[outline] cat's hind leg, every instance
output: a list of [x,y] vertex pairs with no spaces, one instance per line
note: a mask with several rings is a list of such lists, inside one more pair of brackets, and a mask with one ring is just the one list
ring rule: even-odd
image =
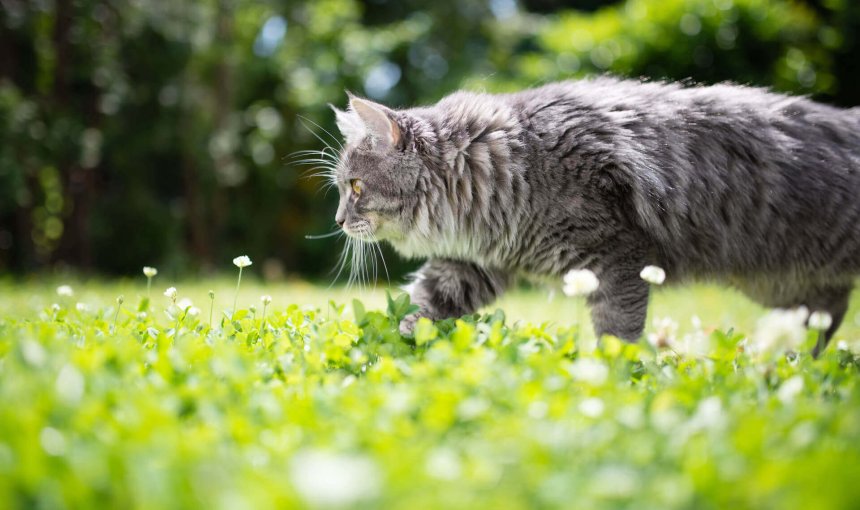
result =
[[817,357],[827,345],[841,324],[848,309],[850,295],[854,286],[851,282],[835,283],[821,283],[799,282],[788,278],[783,279],[753,279],[735,282],[735,286],[752,299],[766,306],[776,308],[796,308],[804,305],[810,312],[827,312],[832,318],[831,324],[819,339],[812,351],[813,356]]
[[848,309],[850,296],[853,287],[850,283],[845,285],[829,286],[818,288],[805,299],[803,304],[809,308],[811,312],[818,311],[823,311],[828,313],[832,318],[832,322],[828,329],[820,336],[818,341],[812,351],[812,355],[817,358],[827,345],[840,326]]
[[419,305],[419,310],[403,319],[400,324],[400,333],[406,335],[411,334],[419,317],[426,317],[434,320],[457,317],[474,312],[483,306],[491,302],[506,289],[511,280],[510,272],[486,268],[474,263],[447,259],[430,259],[413,276],[413,280],[406,288],[413,304]]

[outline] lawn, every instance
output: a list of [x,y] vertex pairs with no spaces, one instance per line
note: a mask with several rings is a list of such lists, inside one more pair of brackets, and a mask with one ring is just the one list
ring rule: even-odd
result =
[[[382,289],[360,291],[298,283],[266,284],[243,280],[236,314],[232,314],[235,280],[177,281],[158,275],[146,305],[146,279],[118,281],[45,280],[0,282],[0,500],[5,508],[482,508],[854,508],[860,497],[860,395],[854,340],[860,339],[860,301],[856,299],[834,343],[818,361],[806,355],[816,333],[797,332],[791,315],[771,315],[732,291],[710,286],[658,290],[653,297],[648,331],[654,344],[626,345],[609,338],[596,345],[582,301],[538,289],[514,291],[477,316],[458,321],[420,322],[414,338],[400,338],[396,325],[409,306],[395,291],[390,301]],[[176,304],[162,293],[171,284],[177,288]],[[71,285],[72,296],[57,295],[59,284]],[[210,327],[210,289],[216,293]],[[261,295],[273,297],[264,311]]]

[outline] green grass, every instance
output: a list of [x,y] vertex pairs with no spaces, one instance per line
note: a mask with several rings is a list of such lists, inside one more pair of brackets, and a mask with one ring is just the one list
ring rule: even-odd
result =
[[[597,348],[581,301],[534,290],[513,291],[479,317],[420,324],[414,339],[401,339],[396,322],[409,309],[403,299],[389,303],[381,290],[363,293],[298,283],[270,285],[244,280],[237,313],[231,322],[223,311],[232,305],[235,281],[177,282],[179,298],[190,297],[201,313],[165,312],[170,302],[161,292],[173,283],[158,275],[146,317],[137,312],[146,287],[144,280],[112,282],[0,282],[0,500],[3,508],[291,508],[295,507],[424,508],[854,508],[860,495],[860,396],[856,355],[832,345],[820,360],[787,354],[779,344],[760,353],[750,349],[764,311],[731,291],[714,287],[660,289],[653,298],[651,314],[679,322],[672,350],[605,340]],[[857,299],[836,340],[860,340]],[[706,342],[706,352],[698,355],[680,353],[683,336]],[[76,291],[70,299],[55,295],[58,283],[69,283]],[[209,328],[209,288],[216,291],[214,327]],[[274,297],[262,325],[262,293]],[[126,297],[114,328],[117,295]],[[809,332],[802,353],[815,340]]]

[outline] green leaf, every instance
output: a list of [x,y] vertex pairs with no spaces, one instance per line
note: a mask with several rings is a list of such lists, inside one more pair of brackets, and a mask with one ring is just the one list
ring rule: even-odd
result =
[[360,326],[365,321],[366,311],[364,306],[362,302],[357,299],[352,299],[352,309],[355,320]]
[[417,346],[421,346],[435,340],[438,336],[439,332],[433,324],[432,320],[422,317],[417,320],[414,332],[414,338]]

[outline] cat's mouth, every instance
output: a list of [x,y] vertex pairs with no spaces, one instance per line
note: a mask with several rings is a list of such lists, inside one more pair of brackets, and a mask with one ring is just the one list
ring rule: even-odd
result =
[[374,235],[375,229],[371,222],[367,220],[363,220],[344,224],[342,228],[347,235],[354,238],[365,241],[372,241],[376,240]]

